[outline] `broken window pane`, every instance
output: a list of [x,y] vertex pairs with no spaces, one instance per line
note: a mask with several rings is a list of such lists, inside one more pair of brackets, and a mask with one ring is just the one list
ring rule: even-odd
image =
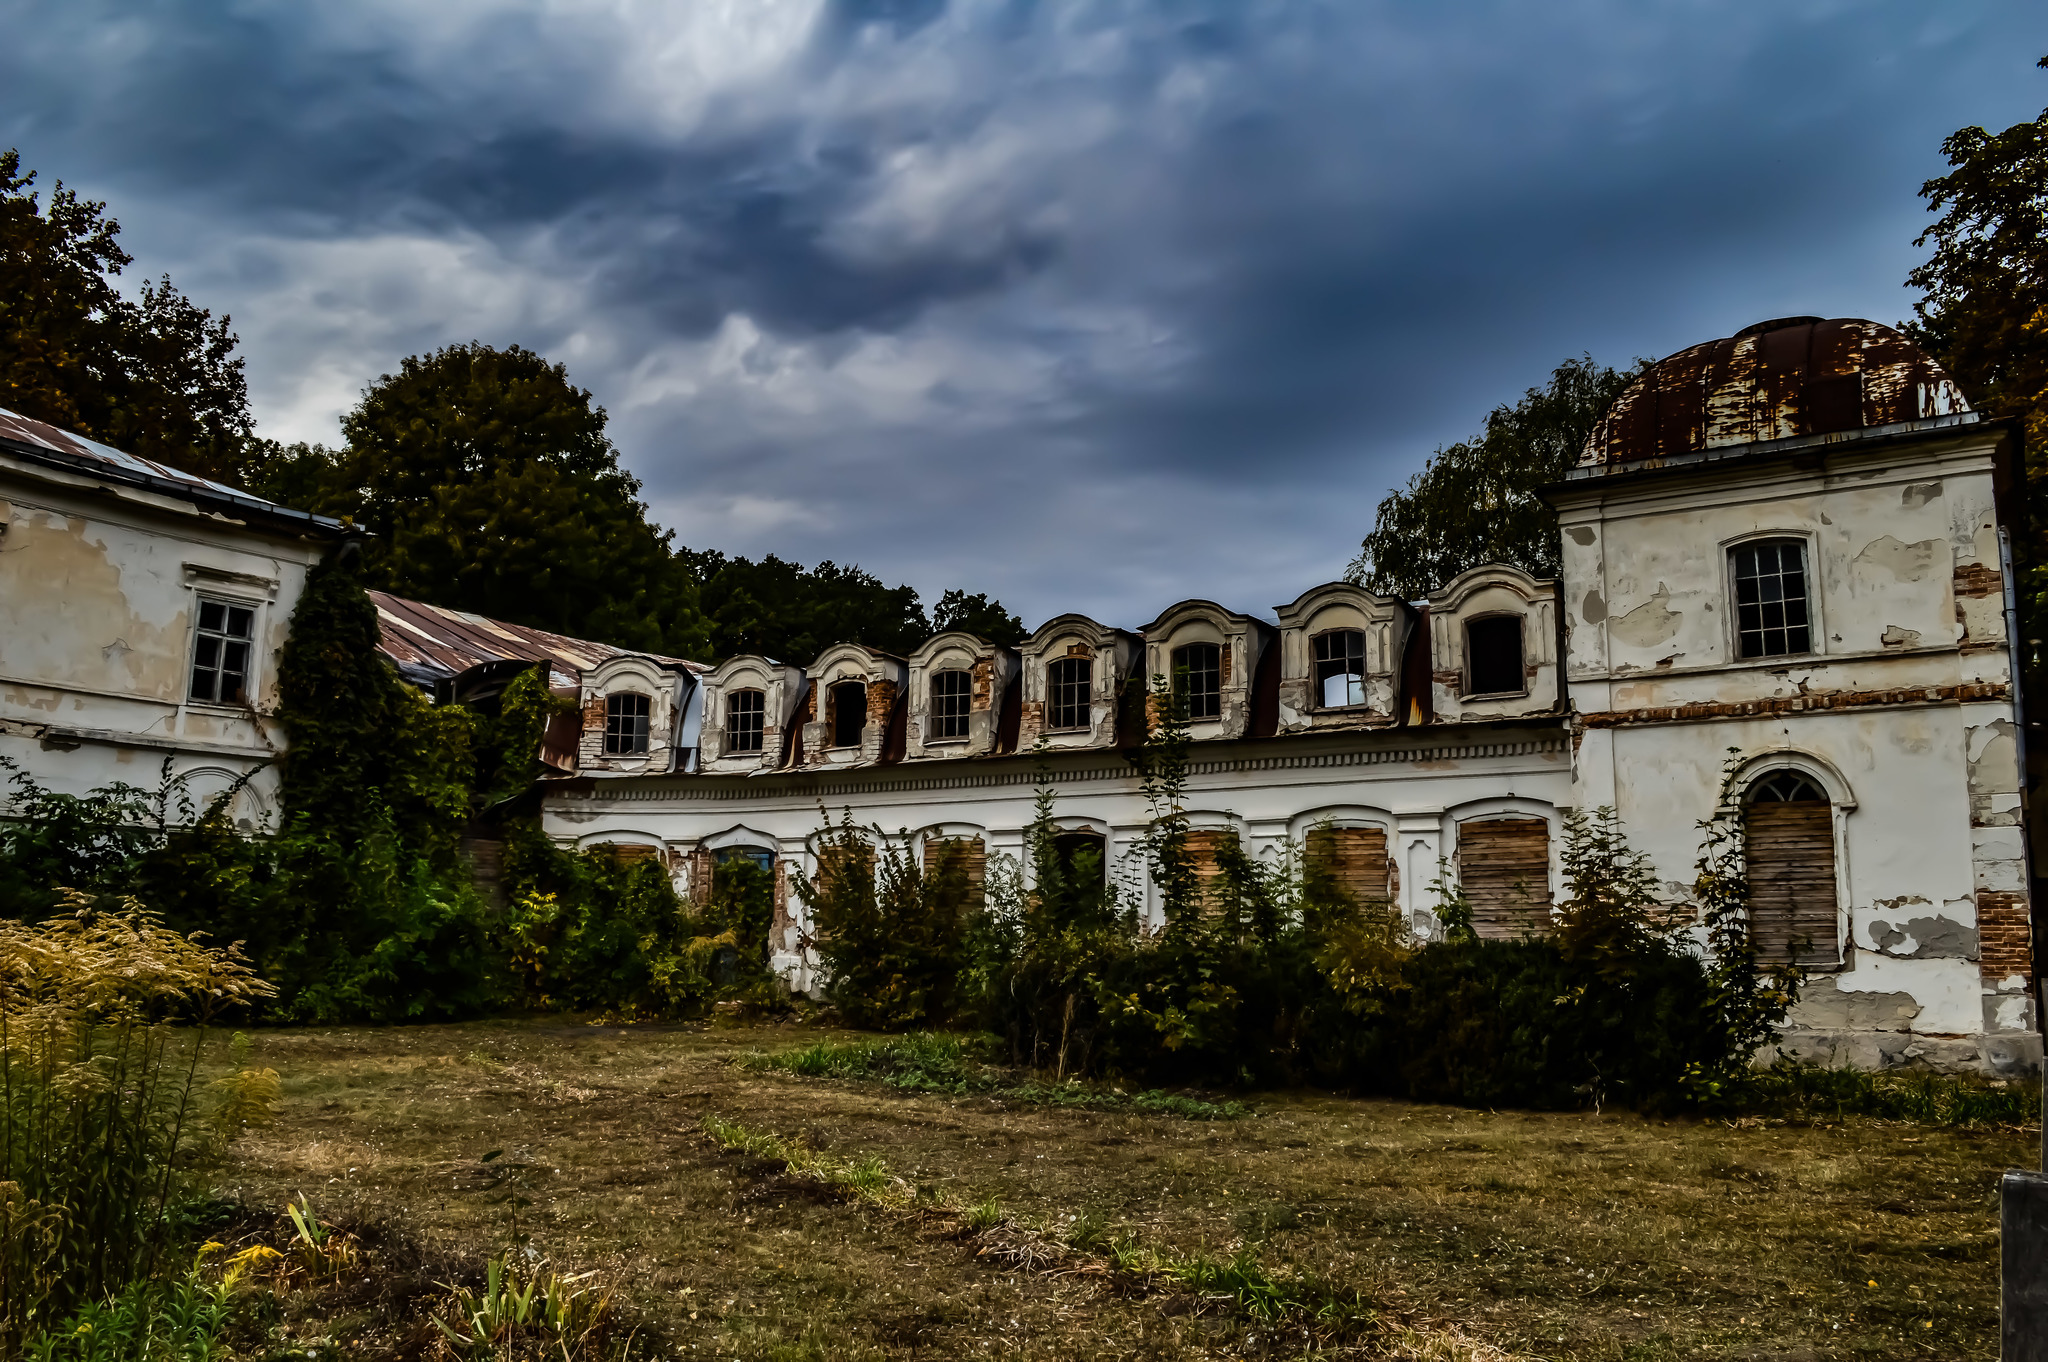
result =
[[606,719],[605,752],[608,756],[642,755],[649,751],[651,700],[645,694],[619,693],[606,697]]
[[1739,653],[1744,659],[1810,652],[1809,613],[1803,544],[1793,539],[1746,544],[1733,551]]
[[765,704],[764,691],[747,689],[730,692],[726,700],[726,719],[725,752],[730,753],[759,753],[763,747]]
[[1523,654],[1523,621],[1520,616],[1496,615],[1470,620],[1466,626],[1467,654],[1467,684],[1465,694],[1469,696],[1515,693],[1527,690]]
[[1055,660],[1048,666],[1049,711],[1048,726],[1053,729],[1081,729],[1090,726],[1091,711],[1092,659],[1069,657]]
[[971,676],[965,670],[949,670],[933,674],[930,679],[931,737],[935,739],[963,739],[968,737],[971,693]]
[[1332,630],[1314,638],[1315,672],[1321,707],[1341,708],[1365,704],[1365,637],[1360,630]]
[[201,599],[190,689],[191,700],[233,705],[246,703],[254,608]]
[[1174,691],[1182,699],[1188,720],[1197,721],[1214,719],[1220,716],[1220,646],[1210,643],[1196,643],[1174,649],[1171,654]]
[[862,740],[862,732],[866,722],[866,684],[858,680],[833,685],[830,691],[831,709],[831,746],[836,747],[859,747]]

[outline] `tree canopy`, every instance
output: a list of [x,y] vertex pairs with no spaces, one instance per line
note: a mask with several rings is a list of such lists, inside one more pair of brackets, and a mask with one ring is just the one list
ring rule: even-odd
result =
[[1347,575],[1376,593],[1417,600],[1468,569],[1491,561],[1512,564],[1540,577],[1556,576],[1562,564],[1555,515],[1534,496],[1535,488],[1560,480],[1577,459],[1594,425],[1643,367],[1615,370],[1598,365],[1587,355],[1560,363],[1545,387],[1529,389],[1519,401],[1492,410],[1478,437],[1438,449],[1421,471],[1380,503],[1374,528],[1367,535]]
[[253,451],[245,375],[229,319],[194,305],[165,278],[143,283],[136,298],[124,297],[113,281],[133,259],[118,245],[119,225],[102,202],[84,200],[58,182],[44,202],[33,188],[36,172],[22,170],[18,150],[0,151],[0,405],[140,455],[220,481],[242,482]]

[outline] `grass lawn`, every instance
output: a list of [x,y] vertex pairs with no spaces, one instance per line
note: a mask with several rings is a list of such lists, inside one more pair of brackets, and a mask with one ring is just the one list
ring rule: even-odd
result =
[[[486,1151],[532,1167],[520,1232],[558,1268],[603,1270],[668,1356],[723,1359],[1176,1358],[1301,1355],[1591,1359],[1996,1357],[1997,1175],[2034,1157],[2032,1132],[1925,1128],[1857,1119],[1828,1126],[1649,1120],[1629,1114],[1482,1112],[1299,1092],[1254,1094],[1251,1115],[1233,1120],[900,1093],[874,1082],[805,1078],[730,1064],[741,1052],[799,1045],[834,1034],[796,1026],[619,1029],[553,1021],[258,1033],[254,1061],[284,1075],[278,1123],[245,1139],[214,1178],[222,1195],[268,1211],[303,1191],[323,1218],[397,1229],[436,1262],[502,1249],[513,1229],[478,1172]],[[1310,1277],[1371,1307],[1371,1326],[1317,1335],[1261,1322],[1197,1292],[1144,1290],[1079,1258],[1036,1263],[911,1202],[998,1203],[1021,1234],[1056,1240],[1074,1220],[1164,1253],[1230,1255],[1250,1245],[1269,1274]],[[903,1188],[901,1207],[849,1199],[709,1137],[707,1116],[845,1161],[878,1157]],[[337,1331],[333,1319],[295,1321],[300,1337]]]

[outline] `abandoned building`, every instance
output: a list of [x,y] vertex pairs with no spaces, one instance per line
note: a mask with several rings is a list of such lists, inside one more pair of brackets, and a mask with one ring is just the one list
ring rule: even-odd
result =
[[[1604,420],[1568,478],[1545,493],[1564,531],[1560,581],[1497,565],[1467,571],[1418,603],[1381,598],[1344,581],[1317,586],[1261,617],[1206,600],[1181,601],[1132,632],[1073,614],[1051,619],[1013,650],[960,634],[940,635],[904,659],[843,643],[812,662],[736,656],[710,672],[585,675],[582,761],[545,796],[544,825],[558,838],[664,857],[684,892],[705,892],[718,859],[744,855],[776,871],[775,963],[801,989],[814,983],[788,872],[813,869],[821,806],[925,847],[942,840],[968,843],[971,865],[1023,855],[1038,763],[1049,768],[1065,833],[1098,840],[1111,871],[1158,911],[1135,849],[1151,815],[1122,748],[1135,738],[1130,681],[1182,675],[1193,740],[1187,810],[1199,855],[1228,838],[1256,856],[1319,837],[1351,885],[1398,904],[1419,937],[1439,931],[1432,882],[1447,872],[1489,936],[1539,930],[1558,895],[1562,812],[1612,806],[1678,902],[1690,896],[1704,821],[1734,800],[1747,806],[1755,929],[1766,950],[1812,971],[1785,1048],[1822,1062],[2015,1072],[2039,1065],[2009,534],[2020,516],[2017,429],[1980,418],[1931,361],[1895,330],[1865,321],[1800,317],[1765,323],[1674,355],[1646,370]],[[682,719],[617,736],[616,714],[641,704]]]
[[349,534],[337,521],[289,509],[0,409],[0,755],[45,788],[74,795],[118,782],[156,791],[168,774],[173,808],[187,799],[198,807],[229,794],[231,818],[246,831],[269,830],[277,813],[277,660],[308,571]]
[[[961,842],[975,871],[1023,854],[1038,770],[1049,773],[1064,836],[1098,844],[1109,872],[1158,913],[1137,847],[1152,815],[1125,751],[1141,731],[1144,687],[1178,676],[1192,735],[1186,811],[1200,856],[1233,842],[1255,857],[1315,843],[1357,892],[1396,904],[1418,938],[1439,933],[1437,881],[1457,884],[1490,937],[1541,931],[1564,888],[1558,864],[1564,812],[1612,806],[1678,903],[1691,894],[1704,819],[1746,806],[1755,932],[1766,951],[1812,972],[1784,1046],[1821,1062],[2016,1073],[2040,1064],[2011,541],[2021,510],[2017,427],[1981,418],[1925,355],[1881,324],[1802,317],[1763,323],[1647,368],[1598,427],[1569,477],[1543,493],[1562,526],[1562,574],[1546,581],[1504,564],[1473,568],[1415,602],[1328,582],[1283,603],[1180,601],[1134,630],[1068,613],[1045,622],[1016,648],[944,632],[902,658],[846,642],[811,660],[732,656],[715,667],[607,647],[379,594],[384,654],[403,677],[439,699],[485,704],[529,667],[575,705],[544,738],[543,827],[561,841],[660,859],[684,894],[706,894],[717,862],[743,856],[774,872],[773,963],[800,990],[817,984],[791,871],[814,871],[822,807],[923,848]],[[306,571],[348,531],[0,412],[0,751],[57,789],[151,780],[164,759],[201,795],[257,772],[237,796],[239,821],[260,830],[274,813],[275,659]]]

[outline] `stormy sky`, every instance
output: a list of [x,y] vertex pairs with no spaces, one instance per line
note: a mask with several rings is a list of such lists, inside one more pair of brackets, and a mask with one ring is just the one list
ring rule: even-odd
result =
[[1074,608],[1129,627],[1187,595],[1260,612],[1342,572],[1383,493],[1569,354],[1625,363],[1788,313],[1900,319],[1942,137],[1963,124],[2004,127],[2048,105],[2048,9],[1972,0],[1551,0],[1546,4],[1225,0],[542,0],[536,3],[0,0],[0,138],[44,174],[111,202],[140,277],[165,272],[198,301],[235,317],[264,434],[333,441],[339,413],[404,355],[470,339],[535,347],[595,392],[658,517],[691,546],[861,563],[891,582],[992,591],[1032,622]]

